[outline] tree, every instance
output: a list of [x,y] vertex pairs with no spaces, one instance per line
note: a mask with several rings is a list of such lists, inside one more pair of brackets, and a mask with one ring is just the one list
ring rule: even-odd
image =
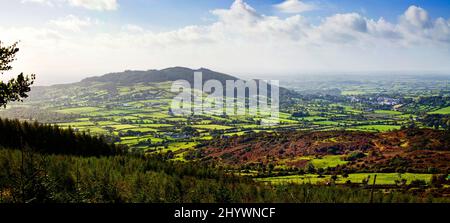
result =
[[309,173],[315,173],[316,171],[315,167],[312,163],[308,163],[306,167],[306,172]]
[[[23,99],[28,97],[27,93],[31,90],[30,87],[33,83],[36,75],[25,76],[22,72],[15,78],[13,78],[6,82],[0,81],[0,106],[6,106],[7,103],[17,101],[23,101]],[[12,68],[11,63],[16,60],[15,55],[19,52],[19,48],[17,48],[17,42],[10,46],[3,46],[0,40],[0,74],[2,74],[6,71],[10,71]]]

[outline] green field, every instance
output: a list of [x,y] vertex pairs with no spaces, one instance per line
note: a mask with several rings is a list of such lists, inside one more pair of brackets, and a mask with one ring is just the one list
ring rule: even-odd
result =
[[365,126],[358,126],[353,128],[360,130],[378,131],[383,132],[397,130],[401,128],[401,126],[393,125],[369,125]]
[[330,156],[325,156],[321,158],[315,158],[311,160],[311,162],[314,166],[316,168],[322,168],[335,167],[339,165],[343,165],[347,163],[347,161],[342,160],[343,156],[341,155],[328,155]]
[[377,114],[381,114],[394,115],[402,115],[402,112],[390,110],[375,110],[376,115]]
[[[336,181],[337,184],[344,184],[348,181],[355,183],[362,183],[362,181],[370,176],[370,183],[373,183],[374,176],[377,175],[376,185],[395,185],[397,180],[403,179],[407,180],[407,184],[414,180],[422,180],[428,183],[431,181],[432,174],[424,174],[406,173],[402,174],[394,173],[357,173],[355,174],[350,174],[346,177],[339,175]],[[330,175],[325,175],[321,177],[315,174],[307,174],[303,175],[299,175],[276,177],[260,178],[256,179],[257,181],[268,182],[275,184],[285,184],[289,183],[302,184],[319,184],[328,182],[332,179]]]
[[193,125],[192,127],[199,129],[214,130],[225,130],[233,128],[234,127],[219,125]]
[[447,108],[443,108],[429,113],[430,114],[444,114],[442,115],[450,114],[450,107],[445,107]]
[[[124,144],[137,151],[163,151],[174,150],[178,159],[182,156],[176,152],[184,153],[196,144],[211,140],[218,134],[225,136],[244,136],[253,132],[314,131],[345,130],[375,132],[385,132],[399,129],[410,124],[412,116],[419,127],[425,127],[420,121],[427,112],[431,114],[450,114],[450,107],[441,108],[449,104],[435,105],[436,99],[431,97],[430,103],[417,104],[418,100],[439,95],[439,83],[434,82],[424,83],[419,87],[408,82],[399,82],[392,86],[392,81],[361,81],[365,84],[356,84],[336,82],[326,84],[324,79],[306,84],[290,82],[285,87],[302,91],[306,89],[312,90],[295,96],[294,100],[280,106],[279,124],[274,126],[261,126],[262,112],[256,116],[242,115],[217,115],[211,114],[179,116],[171,113],[170,107],[174,94],[170,92],[171,82],[155,83],[122,83],[118,84],[98,82],[85,85],[68,85],[63,88],[51,87],[36,99],[17,105],[13,105],[4,111],[14,117],[19,112],[21,120],[32,117],[41,122],[60,125],[65,128],[71,127],[76,131],[99,135],[105,135],[120,144]],[[284,160],[308,159],[317,168],[333,167],[347,164],[340,156],[325,156],[320,158],[312,157],[293,157]],[[410,104],[392,105],[380,104],[385,98],[400,101],[409,101]],[[45,112],[44,119],[36,115],[35,107]],[[335,88],[331,95],[321,93]],[[189,134],[185,134],[186,126],[192,127]],[[329,139],[331,143],[338,143],[340,139]],[[54,119],[55,114],[61,116],[59,120]],[[40,100],[40,97],[52,100]],[[381,93],[383,99],[379,99]]]
[[77,108],[69,108],[65,109],[57,110],[57,112],[68,114],[83,114],[95,112],[101,110],[101,108],[93,107],[79,107]]
[[339,125],[339,122],[331,121],[314,121],[316,122],[312,122],[317,125],[333,126]]

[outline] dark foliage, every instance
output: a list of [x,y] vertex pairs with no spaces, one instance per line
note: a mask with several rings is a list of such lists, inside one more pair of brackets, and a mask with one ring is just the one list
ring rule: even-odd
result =
[[[271,202],[306,203],[364,203],[369,202],[370,191],[360,188],[354,188],[330,186],[297,185],[289,184],[273,186],[255,182],[250,179],[236,176],[211,166],[206,166],[193,163],[182,164],[169,162],[161,157],[147,157],[124,155],[105,157],[77,157],[65,155],[44,155],[31,152],[27,150],[8,150],[0,149],[0,202],[13,203],[157,203],[238,203]],[[396,192],[385,193],[375,191],[373,202],[446,202],[445,198],[429,198]]]
[[[35,75],[26,76],[22,73],[15,78],[13,78],[6,82],[0,81],[0,106],[6,106],[7,102],[21,101],[25,98],[28,97],[27,93],[31,90],[30,87],[33,83],[35,78]],[[17,49],[17,43],[12,44],[14,45],[4,47],[0,40],[0,73],[2,74],[6,71],[10,71],[13,67],[9,64],[15,60],[16,53],[20,52],[18,47]]]
[[89,135],[85,133],[79,133],[70,128],[68,129],[63,129],[54,125],[41,124],[37,122],[31,123],[17,120],[1,119],[0,117],[0,146],[7,148],[20,149],[27,146],[37,152],[49,154],[65,154],[83,156],[105,156],[119,154],[123,152],[125,148],[108,143],[101,137]]

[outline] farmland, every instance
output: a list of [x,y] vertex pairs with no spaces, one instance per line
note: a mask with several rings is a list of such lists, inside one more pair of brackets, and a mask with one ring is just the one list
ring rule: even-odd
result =
[[446,107],[432,112],[429,113],[431,114],[442,114],[447,115],[445,114],[450,114],[450,107]]
[[[170,91],[171,81],[125,81],[116,83],[100,77],[73,84],[34,88],[30,97],[22,104],[12,104],[0,113],[1,117],[16,118],[23,120],[34,120],[93,135],[100,135],[116,144],[128,146],[130,151],[149,155],[162,154],[174,161],[187,162],[194,161],[215,162],[240,174],[254,177],[256,181],[275,184],[294,183],[306,183],[321,184],[329,182],[332,177],[335,184],[360,183],[369,176],[377,175],[377,184],[393,185],[404,179],[409,183],[417,179],[430,184],[432,175],[427,168],[432,166],[439,173],[445,172],[448,165],[440,166],[449,156],[436,153],[427,156],[437,156],[437,164],[429,166],[413,162],[408,170],[389,163],[398,152],[384,153],[385,158],[380,158],[375,162],[369,153],[386,148],[403,149],[428,145],[433,148],[436,142],[421,144],[405,136],[403,130],[411,128],[444,130],[449,127],[446,122],[450,104],[450,93],[441,79],[399,78],[389,83],[378,77],[363,83],[354,84],[333,79],[315,79],[303,82],[285,81],[287,90],[283,91],[280,107],[280,125],[267,126],[261,125],[262,116],[239,115],[231,116],[208,113],[201,115],[182,116],[173,114],[170,109],[172,100],[176,94]],[[266,136],[250,145],[240,144],[227,148],[237,141]],[[252,146],[267,140],[271,140],[264,149]],[[405,158],[423,155],[416,152],[404,153]],[[173,68],[170,72],[192,72],[183,68]],[[358,151],[362,155],[354,160],[347,160]],[[303,134],[290,137],[284,132],[297,132]],[[424,132],[432,137],[440,137],[440,133]],[[382,140],[386,138],[400,138],[402,142]],[[344,175],[346,169],[352,169],[351,173]],[[299,141],[294,140],[299,137],[307,137]],[[309,138],[311,132],[318,135]],[[422,159],[426,164],[430,160]],[[216,147],[224,150],[216,151]]]
[[375,183],[377,185],[395,185],[404,180],[406,181],[406,184],[412,184],[410,183],[417,180],[421,181],[425,181],[427,183],[431,183],[432,174],[415,174],[407,173],[403,174],[399,173],[372,173],[368,174],[362,173],[357,173],[355,174],[350,174],[347,176],[337,175],[335,179],[332,179],[333,176],[329,175],[306,174],[304,175],[295,175],[279,177],[257,178],[258,181],[264,182],[268,182],[278,184],[287,184],[291,183],[298,184],[325,184],[331,182],[338,184],[358,183],[362,183],[365,181],[372,184],[374,178],[376,174],[377,177]]

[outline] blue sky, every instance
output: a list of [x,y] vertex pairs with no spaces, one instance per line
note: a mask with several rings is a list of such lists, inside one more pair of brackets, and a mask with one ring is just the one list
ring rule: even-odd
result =
[[224,0],[18,0],[0,0],[0,40],[9,43],[20,40],[21,52],[15,66],[17,71],[33,72],[38,74],[38,83],[48,84],[77,81],[83,77],[128,69],[156,69],[172,66],[205,67],[233,74],[253,75],[308,74],[316,72],[359,72],[394,71],[436,73],[446,73],[450,71],[450,1],[436,0]]
[[[198,0],[194,1],[178,0],[133,0],[131,1],[124,1],[121,4],[123,10],[111,16],[119,21],[127,21],[155,27],[169,27],[173,28],[180,27],[192,24],[204,24],[209,20],[216,19],[208,11],[219,8],[228,8],[233,2],[233,0]],[[322,7],[320,9],[303,13],[315,20],[319,20],[326,16],[338,13],[359,12],[370,17],[382,17],[390,21],[395,21],[410,5],[417,5],[427,9],[432,16],[450,17],[450,1],[440,0],[359,0],[322,0],[318,1],[304,1],[310,3],[314,3]],[[288,15],[277,12],[273,5],[283,2],[283,0],[247,0],[246,2],[259,12],[268,15],[278,15],[284,17]]]
[[[11,23],[12,16],[17,24],[32,24],[41,23],[58,16],[62,16],[68,14],[76,14],[90,16],[94,16],[105,19],[111,20],[118,23],[135,23],[144,26],[154,27],[177,28],[193,24],[204,24],[210,19],[215,19],[209,12],[212,10],[220,8],[227,8],[232,4],[234,0],[197,0],[193,1],[185,0],[118,0],[119,7],[118,10],[110,11],[101,11],[87,10],[83,8],[67,7],[49,7],[45,4],[31,3],[23,4],[21,0],[0,0],[1,12],[0,16],[1,20],[0,23],[5,25]],[[370,17],[382,17],[390,21],[395,21],[410,5],[416,5],[426,9],[432,17],[450,17],[450,1],[440,0],[331,0],[311,0],[303,2],[318,4],[321,8],[311,12],[305,12],[304,14],[313,18],[320,18],[337,13],[358,12]],[[280,15],[273,6],[284,1],[282,0],[247,0],[246,2],[259,12],[268,15]],[[8,10],[8,8],[14,8],[14,10]]]

